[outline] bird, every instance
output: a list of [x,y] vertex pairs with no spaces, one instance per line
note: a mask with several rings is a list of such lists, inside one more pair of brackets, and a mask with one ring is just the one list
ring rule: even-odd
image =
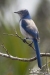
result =
[[38,41],[39,39],[39,33],[38,29],[36,25],[32,19],[28,10],[26,9],[22,9],[24,10],[20,10],[16,12],[13,13],[16,13],[20,16],[19,25],[20,23],[19,27],[20,25],[20,30],[22,34],[25,38],[31,39],[34,45],[37,59],[38,65],[38,66],[41,70],[42,67],[40,54],[40,50]]

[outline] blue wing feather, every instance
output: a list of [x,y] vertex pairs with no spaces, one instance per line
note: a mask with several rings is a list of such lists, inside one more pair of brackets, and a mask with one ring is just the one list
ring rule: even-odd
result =
[[[35,30],[37,29],[32,27],[31,29],[32,24],[31,26],[32,22],[31,24],[29,19],[29,24],[26,20],[22,20],[22,21],[21,25],[24,30],[31,36],[33,37],[33,40],[36,52],[38,64],[38,65],[41,69],[41,61],[40,56],[40,52],[37,39],[39,38],[39,35],[37,30]],[[30,27],[29,25],[30,23]]]
[[[37,33],[35,29],[28,27],[29,24],[25,21],[27,20],[22,20],[22,21],[21,25],[24,30],[31,36],[37,39],[39,38],[39,34],[38,31]],[[31,26],[31,25],[30,24],[30,26]]]
[[[22,21],[21,25],[24,30],[31,36],[33,37],[33,40],[36,52],[38,64],[39,68],[41,68],[41,61],[40,56],[40,52],[37,39],[39,38],[39,35],[37,30],[33,28],[29,27],[29,22],[28,24],[26,20],[22,20]],[[32,23],[31,22],[31,24],[32,24]],[[31,25],[30,24],[30,26],[31,26]]]
[[33,39],[34,45],[36,50],[37,60],[39,68],[43,67],[42,66],[41,63],[40,52],[38,44],[38,41],[35,39]]

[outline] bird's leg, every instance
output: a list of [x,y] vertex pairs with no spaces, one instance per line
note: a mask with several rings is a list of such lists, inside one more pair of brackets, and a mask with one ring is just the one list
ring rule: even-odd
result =
[[[25,40],[30,40],[28,39],[32,40],[29,38],[25,38]],[[28,45],[32,45],[33,44],[33,40],[32,42]]]
[[[28,38],[24,38],[23,41],[25,44],[26,40],[30,39]],[[32,46],[33,42],[33,41],[28,45]]]
[[32,45],[33,44],[33,40],[32,42],[28,45]]
[[24,38],[23,40],[24,44],[28,38]]

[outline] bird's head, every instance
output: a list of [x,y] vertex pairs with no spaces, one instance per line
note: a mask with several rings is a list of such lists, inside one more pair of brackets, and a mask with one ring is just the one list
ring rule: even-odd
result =
[[26,10],[21,10],[13,13],[17,13],[20,17],[20,18],[24,18],[28,16],[30,16],[28,10],[24,9]]

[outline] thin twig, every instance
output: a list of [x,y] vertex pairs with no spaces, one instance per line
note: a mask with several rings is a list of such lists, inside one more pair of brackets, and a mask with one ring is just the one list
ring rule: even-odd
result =
[[3,44],[1,46],[3,47],[8,55],[10,55],[8,51]]
[[47,64],[44,64],[42,67],[42,68],[46,66],[46,65],[50,63],[50,62],[47,62]]
[[[36,60],[38,58],[36,56],[31,58],[23,58],[15,57],[9,54],[9,53],[6,48],[2,45],[2,47],[6,50],[7,54],[3,53],[0,52],[0,56],[12,59],[13,60],[17,60],[25,62],[31,62]],[[8,35],[17,37],[25,43],[29,45],[28,46],[32,47],[31,48],[35,50],[35,48],[33,48],[31,44],[29,44],[26,40],[22,38],[16,33],[15,35],[13,34],[3,33],[4,35]],[[47,57],[50,57],[50,53],[40,53],[41,58],[42,57],[46,57],[46,64],[42,66],[42,69],[45,65],[48,69],[47,62],[48,64],[47,60]],[[40,73],[41,73],[41,72],[40,71]],[[34,74],[35,74],[35,73],[34,72]]]
[[27,46],[29,46],[33,49],[35,50],[35,48],[24,39],[20,37],[16,32],[15,36],[14,34],[2,33],[5,35],[13,36],[17,37],[25,43],[29,45]]
[[[2,53],[0,51],[0,56],[6,57],[14,60],[24,61],[29,62],[36,60],[38,58],[36,56],[32,58],[23,58],[15,57],[9,54],[8,50],[6,49],[4,45],[1,45],[5,50],[7,53],[8,54]],[[40,55],[41,57],[46,56],[50,57],[50,53],[41,53]]]

